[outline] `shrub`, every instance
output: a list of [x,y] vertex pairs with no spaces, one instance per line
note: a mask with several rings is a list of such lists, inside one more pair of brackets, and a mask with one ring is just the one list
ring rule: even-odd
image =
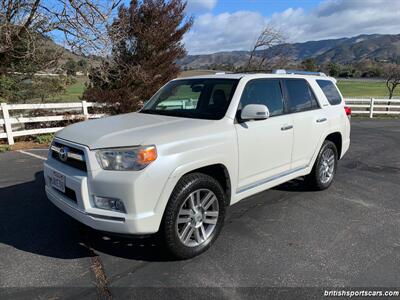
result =
[[43,135],[39,135],[35,136],[34,140],[36,143],[43,144],[50,144],[53,139],[54,135],[52,134],[41,134]]
[[0,153],[8,151],[12,150],[10,149],[12,148],[8,145],[0,145]]

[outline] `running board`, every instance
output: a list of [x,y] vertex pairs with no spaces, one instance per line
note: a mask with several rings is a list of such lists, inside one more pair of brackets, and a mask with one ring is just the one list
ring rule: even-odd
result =
[[308,166],[304,166],[291,170],[289,170],[273,176],[259,180],[254,183],[247,185],[238,189],[237,188],[236,194],[239,194],[244,192],[262,185],[272,181],[277,180],[281,178],[300,171],[306,169],[307,167]]

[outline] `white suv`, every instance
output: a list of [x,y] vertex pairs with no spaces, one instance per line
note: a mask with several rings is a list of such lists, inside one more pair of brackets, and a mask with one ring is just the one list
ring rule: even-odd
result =
[[47,197],[63,211],[79,221],[95,229],[111,233],[134,235],[145,235],[159,232],[172,254],[179,258],[192,257],[206,250],[215,241],[223,225],[226,207],[257,193],[301,176],[305,176],[305,182],[318,191],[329,187],[334,177],[338,161],[349,148],[350,138],[349,110],[345,107],[342,97],[335,84],[335,79],[319,74],[296,74],[281,70],[272,74],[220,74],[172,80],[160,89],[145,105],[142,111],[78,123],[67,127],[56,134],[44,166]]

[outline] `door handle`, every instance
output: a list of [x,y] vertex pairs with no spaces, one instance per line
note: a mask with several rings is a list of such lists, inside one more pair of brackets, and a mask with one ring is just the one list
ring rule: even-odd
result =
[[321,118],[316,120],[317,123],[321,123],[327,121],[327,118]]
[[293,128],[293,125],[285,125],[281,127],[281,129],[282,131],[289,130]]

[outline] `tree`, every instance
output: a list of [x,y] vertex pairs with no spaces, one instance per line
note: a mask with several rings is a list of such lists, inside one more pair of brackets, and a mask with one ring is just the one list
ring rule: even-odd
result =
[[31,96],[40,98],[41,102],[43,102],[46,98],[64,93],[65,91],[66,84],[62,77],[58,78],[58,77],[45,78],[41,77],[35,77],[32,83],[31,90],[32,96]]
[[70,76],[75,76],[78,69],[78,65],[74,60],[70,59],[68,59],[66,63],[63,66],[63,70],[65,70],[66,74]]
[[78,61],[77,64],[78,71],[80,71],[85,74],[87,73],[88,67],[88,61],[86,59],[82,59]]
[[8,103],[16,103],[21,102],[25,103],[29,100],[32,100],[38,97],[43,103],[46,98],[64,93],[67,85],[67,80],[65,76],[55,77],[34,76],[31,78],[23,74],[19,74],[12,76],[0,75],[0,98],[4,99]]
[[314,72],[318,70],[318,67],[316,62],[314,58],[308,58],[304,60],[301,65],[302,65],[302,68],[306,71]]
[[328,65],[327,69],[328,69],[329,76],[336,77],[338,77],[340,73],[340,65],[336,64],[337,63],[330,62]]
[[[284,47],[277,47],[278,45],[283,44],[286,40],[282,32],[271,25],[267,25],[260,34],[257,40],[250,53],[250,54],[246,69],[249,71],[254,69],[258,70],[268,68],[267,64],[269,63],[269,67],[271,67],[273,62],[279,62],[279,64],[282,64],[282,59],[287,55],[282,55],[285,49]],[[272,55],[269,55],[268,50],[270,50],[273,46],[277,51],[273,51]]]
[[348,64],[346,65],[342,65],[340,69],[339,76],[339,77],[348,78],[356,77],[356,70],[352,65]]
[[384,73],[386,80],[386,84],[389,94],[389,99],[392,99],[395,90],[400,83],[400,66],[396,64],[387,64],[384,69]]
[[31,61],[35,59],[37,52],[41,50],[40,44],[49,35],[57,31],[63,34],[67,46],[75,52],[86,53],[110,53],[110,42],[105,32],[110,23],[110,18],[113,12],[122,0],[55,0],[51,1],[43,0],[2,0],[0,3],[0,74],[17,71],[15,67],[18,66],[18,62]]
[[183,58],[186,52],[181,42],[183,35],[188,31],[192,24],[192,18],[186,19],[184,14],[186,2],[179,0],[133,0],[128,7],[120,6],[118,16],[110,27],[108,33],[113,43],[111,56],[98,67],[91,70],[89,75],[90,83],[84,94],[84,98],[93,101],[106,102],[114,104],[114,112],[125,112],[137,110],[142,104],[146,100],[168,81],[176,77],[180,70],[176,63],[177,59]]

